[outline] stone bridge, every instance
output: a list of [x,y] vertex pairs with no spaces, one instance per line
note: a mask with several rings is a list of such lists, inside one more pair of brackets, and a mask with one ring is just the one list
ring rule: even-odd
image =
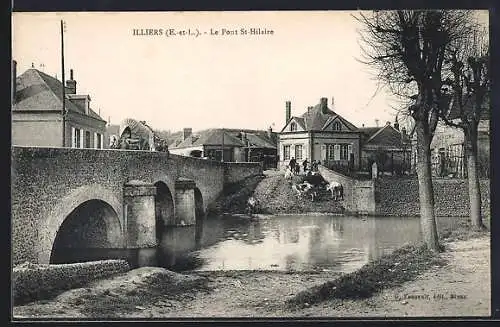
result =
[[226,183],[236,182],[247,177],[262,174],[262,166],[258,163],[225,163],[158,152],[59,148],[12,147],[11,178],[12,249],[14,265],[26,261],[37,263],[57,263],[59,256],[77,251],[84,252],[93,249],[144,249],[156,247],[161,229],[167,226],[180,226],[196,224],[197,219],[202,219],[209,205],[215,201]]

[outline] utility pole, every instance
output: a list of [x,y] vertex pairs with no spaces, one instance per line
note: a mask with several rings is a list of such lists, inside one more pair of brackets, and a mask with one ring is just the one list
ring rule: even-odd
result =
[[61,58],[62,80],[62,146],[66,148],[65,130],[66,132],[65,124],[66,116],[65,95],[66,95],[65,88],[65,76],[64,55],[64,28],[65,24],[63,20],[62,19],[60,23],[61,39]]
[[221,162],[224,162],[224,128],[222,128],[222,155]]

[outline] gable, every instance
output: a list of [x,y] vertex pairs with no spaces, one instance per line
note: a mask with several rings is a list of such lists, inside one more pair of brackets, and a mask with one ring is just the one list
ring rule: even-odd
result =
[[303,123],[302,120],[296,117],[292,117],[285,127],[283,128],[281,132],[301,132],[305,131],[305,128]]
[[337,115],[336,117],[332,117],[332,118],[328,120],[323,128],[324,131],[340,131],[338,132],[354,131],[352,124],[350,124],[339,116]]
[[403,138],[402,134],[391,126],[387,125],[385,127],[381,128],[378,132],[374,134],[367,140],[366,145],[376,146],[395,147],[403,147]]

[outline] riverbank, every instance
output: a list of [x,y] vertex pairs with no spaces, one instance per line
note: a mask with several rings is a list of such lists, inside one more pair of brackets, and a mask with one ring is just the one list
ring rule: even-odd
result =
[[226,213],[233,214],[237,214],[245,212],[246,202],[251,195],[259,202],[259,214],[291,214],[314,213],[323,213],[340,214],[344,212],[342,201],[332,201],[328,193],[322,194],[319,199],[313,202],[308,198],[298,198],[291,187],[291,183],[301,183],[303,176],[294,176],[292,181],[284,179],[284,172],[271,170],[265,172],[263,176],[256,176],[245,179],[241,182],[226,186],[225,190],[221,196],[211,208],[211,213],[216,214]]
[[[460,240],[456,237],[443,243],[446,251],[433,257],[430,265],[399,285],[390,285],[366,298],[325,298],[320,301],[293,307],[287,304],[299,294],[312,289],[317,289],[337,279],[340,275],[326,270],[315,272],[233,271],[194,272],[189,275],[176,274],[161,268],[140,268],[123,275],[93,283],[83,288],[64,292],[53,300],[40,301],[14,308],[14,317],[19,318],[122,318],[239,317],[392,317],[415,316],[478,316],[489,315],[491,294],[490,277],[490,248],[489,233],[477,232],[472,239]],[[409,268],[413,262],[406,262]]]

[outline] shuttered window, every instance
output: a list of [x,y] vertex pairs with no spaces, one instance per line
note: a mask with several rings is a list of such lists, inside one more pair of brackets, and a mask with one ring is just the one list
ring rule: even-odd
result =
[[301,145],[295,145],[295,158],[297,161],[302,160],[303,154],[303,146]]
[[290,145],[284,145],[283,148],[283,160],[290,160]]
[[72,147],[75,148],[81,148],[83,145],[83,134],[81,130],[77,128],[72,127]]

